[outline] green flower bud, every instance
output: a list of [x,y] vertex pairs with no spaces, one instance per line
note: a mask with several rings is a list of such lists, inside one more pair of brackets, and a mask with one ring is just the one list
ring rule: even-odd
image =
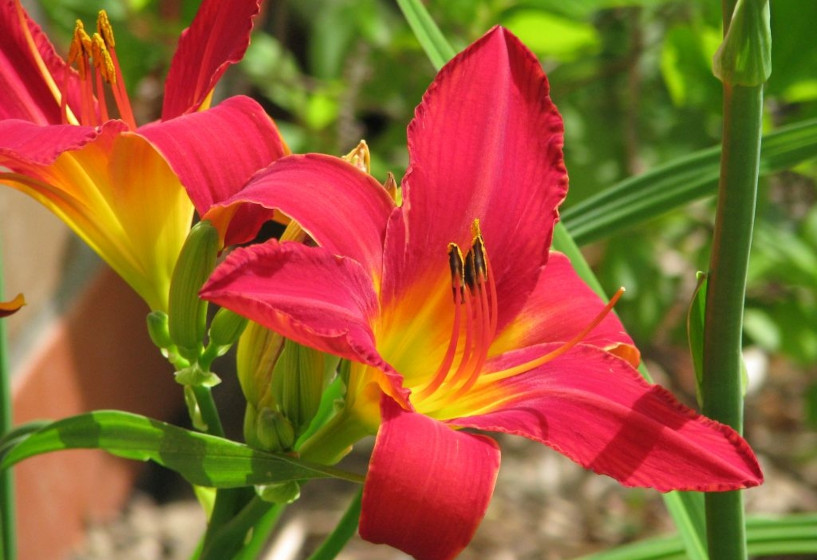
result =
[[283,346],[284,340],[280,335],[250,320],[239,340],[236,357],[236,363],[239,382],[247,402],[257,409],[262,408],[262,402],[269,406],[273,405],[270,393],[271,378],[274,367]]
[[174,346],[170,334],[168,324],[168,317],[166,313],[162,311],[153,311],[148,314],[146,319],[148,332],[151,339],[158,348],[165,350]]
[[209,221],[202,221],[194,226],[183,246],[174,270],[170,287],[168,311],[170,337],[178,348],[180,354],[190,361],[196,361],[201,353],[206,326],[207,302],[199,298],[198,293],[202,286],[214,269],[220,245],[219,233]]
[[713,74],[726,84],[752,87],[762,85],[771,75],[771,41],[769,0],[738,0],[736,5],[726,34],[722,43],[713,58]]
[[254,437],[260,445],[261,449],[275,452],[286,451],[291,449],[295,441],[295,431],[290,421],[283,415],[279,412],[265,407],[260,410],[256,416]]
[[300,484],[296,481],[265,485],[259,485],[255,487],[257,495],[266,502],[282,504],[289,504],[300,498]]
[[212,345],[229,347],[236,343],[247,325],[248,321],[247,319],[225,308],[220,308],[216,313],[211,323],[209,333],[209,340]]
[[306,429],[318,410],[323,392],[338,363],[338,358],[288,340],[286,340],[272,375],[272,399],[279,404],[280,409],[294,424],[299,435]]

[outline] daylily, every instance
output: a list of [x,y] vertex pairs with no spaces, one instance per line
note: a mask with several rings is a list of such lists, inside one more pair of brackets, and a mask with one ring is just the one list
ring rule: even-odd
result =
[[616,316],[579,278],[565,256],[550,249],[553,230],[568,183],[562,155],[563,123],[550,99],[547,80],[535,56],[505,29],[495,28],[444,67],[426,93],[408,130],[410,166],[402,182],[403,198],[399,206],[373,178],[339,159],[318,155],[291,156],[278,160],[233,198],[210,211],[213,218],[248,203],[279,211],[298,222],[318,246],[271,241],[233,252],[211,277],[200,294],[296,341],[351,361],[344,408],[299,449],[304,458],[333,463],[361,436],[377,433],[364,488],[359,534],[370,541],[392,545],[420,559],[448,559],[468,544],[490,500],[501,456],[494,439],[462,430],[467,428],[520,435],[553,447],[582,465],[630,486],[708,491],[730,490],[758,485],[763,477],[749,445],[732,429],[696,414],[660,387],[646,383],[635,369],[640,356]]
[[[182,33],[167,77],[161,121],[137,128],[118,63],[113,32],[104,11],[100,13],[95,34],[89,35],[78,21],[67,60],[60,59],[50,41],[17,0],[0,0],[0,182],[32,196],[62,219],[138,292],[152,309],[166,309],[169,280],[182,244],[190,228],[194,209],[203,215],[213,202],[230,196],[257,171],[287,151],[274,125],[257,102],[245,97],[233,97],[207,111],[215,84],[228,66],[243,57],[260,0],[204,0],[190,27]],[[251,220],[222,233],[231,241],[246,241],[244,226],[253,227]],[[108,107],[106,92],[115,102],[118,118],[112,118],[113,107]]]

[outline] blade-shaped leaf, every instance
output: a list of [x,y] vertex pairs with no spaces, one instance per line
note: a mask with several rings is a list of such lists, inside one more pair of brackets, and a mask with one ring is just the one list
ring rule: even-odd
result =
[[[581,245],[643,222],[698,199],[715,194],[720,170],[720,146],[699,151],[656,167],[640,175],[626,179],[599,193],[565,209],[561,214],[564,223],[577,243]],[[762,140],[760,171],[762,175],[786,169],[817,156],[817,120],[813,119],[784,127],[764,136]]]
[[[774,519],[754,517],[747,518],[747,547],[749,555],[809,555],[817,553],[817,514],[797,514]],[[603,552],[582,557],[582,560],[687,560],[687,556],[682,541],[678,535],[658,537],[622,546]]]
[[416,0],[396,0],[412,30],[434,67],[438,70],[449,60],[453,57],[456,53],[431,17],[423,4]]
[[228,488],[319,478],[333,477],[362,483],[362,476],[332,468],[307,463],[292,457],[258,451],[240,443],[184,429],[146,417],[121,411],[95,411],[54,422],[37,431],[11,448],[2,459],[0,467],[6,468],[29,457],[58,450],[82,448],[101,449],[129,459],[150,460],[179,473],[192,484],[211,487]]

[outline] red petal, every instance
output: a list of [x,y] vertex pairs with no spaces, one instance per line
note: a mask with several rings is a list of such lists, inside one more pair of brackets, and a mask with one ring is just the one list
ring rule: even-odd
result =
[[[18,118],[41,124],[56,124],[62,122],[59,103],[42,72],[43,69],[52,77],[55,85],[61,89],[69,91],[69,100],[72,106],[77,106],[79,93],[78,78],[76,72],[68,68],[62,58],[58,56],[53,46],[37,24],[33,22],[17,0],[3,0],[0,6],[0,119]],[[45,66],[42,70],[37,63],[38,56]]]
[[[205,214],[213,204],[223,201],[240,190],[253,174],[284,155],[285,148],[277,129],[258,102],[243,96],[230,97],[212,109],[141,127],[138,131],[156,145],[179,176],[200,215]],[[236,220],[228,235],[228,243],[238,243],[250,240],[267,217],[260,213],[254,216],[244,215]]]
[[360,358],[352,348],[374,348],[370,322],[378,314],[378,303],[369,277],[355,261],[334,256],[323,248],[309,247],[296,243],[282,243],[272,240],[266,243],[235,250],[215,271],[200,293],[203,298],[233,310],[300,343],[352,359]]
[[[582,331],[603,311],[605,304],[578,276],[565,255],[552,251],[547,264],[519,314],[496,339],[491,348],[491,354],[496,355],[515,349],[527,347],[542,343],[567,341]],[[602,347],[631,360],[632,365],[637,366],[639,353],[624,327],[614,313],[610,313],[581,341],[586,344]]]
[[308,247],[299,243],[281,243],[271,240],[265,243],[235,250],[216,269],[201,291],[202,298],[228,308],[301,344],[348,359],[368,364],[384,372],[381,387],[406,405],[408,391],[402,387],[402,378],[377,352],[371,325],[380,313],[371,278],[355,260],[335,256],[322,247]]
[[[721,491],[751,487],[762,483],[763,477],[754,454],[746,442],[732,429],[702,416],[682,405],[665,389],[645,382],[632,367],[624,361],[595,347],[581,346],[535,370],[483,387],[480,394],[468,395],[468,408],[483,406],[480,415],[450,420],[455,425],[521,435],[544,443],[598,473],[609,475],[625,485],[651,487],[663,491],[676,490]],[[524,353],[549,351],[555,344],[506,356],[491,365],[493,370],[529,359]]]
[[258,174],[237,194],[206,216],[217,224],[236,207],[247,203],[257,205],[269,210],[279,210],[299,223],[318,244],[335,254],[352,258],[363,265],[377,283],[381,273],[383,246],[387,219],[394,208],[394,203],[382,186],[369,175],[338,158],[316,154],[288,156]]
[[229,66],[241,60],[249,44],[254,17],[259,11],[260,0],[203,0],[191,26],[183,31],[166,80],[162,119],[167,120],[187,112],[196,111],[215,86],[217,82]]
[[502,28],[495,28],[456,57],[443,68],[425,95],[408,130],[410,165],[404,184],[410,236],[408,262],[393,280],[404,287],[429,266],[437,266],[450,241],[466,248],[471,244],[471,222],[479,219],[501,299],[499,327],[514,316],[533,287],[542,265],[546,262],[558,206],[567,192],[567,178],[562,156],[563,130],[562,120],[548,96],[549,86],[538,60],[519,40]]
[[68,125],[39,125],[21,120],[12,119],[8,120],[0,120],[0,165],[25,174],[25,168],[21,168],[18,162],[28,165],[33,164],[50,164],[63,152],[79,148],[92,141],[101,134],[103,130],[122,131],[127,130],[127,125],[118,121],[110,121],[102,128]]
[[23,294],[18,294],[15,298],[7,302],[0,300],[0,318],[6,317],[16,312],[26,303]]
[[442,423],[417,413],[403,411],[392,399],[384,397],[381,406],[383,420],[379,429],[364,488],[359,533],[364,539],[393,546],[421,560],[443,560],[453,558],[468,545],[484,515],[493,492],[500,461],[500,452],[495,441],[487,437],[453,430]]

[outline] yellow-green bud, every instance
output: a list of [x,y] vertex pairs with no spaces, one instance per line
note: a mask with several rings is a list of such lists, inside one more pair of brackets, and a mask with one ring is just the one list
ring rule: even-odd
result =
[[275,364],[283,346],[284,339],[278,334],[250,320],[238,342],[236,358],[237,373],[242,390],[248,403],[253,405],[256,409],[260,409],[263,400],[268,406],[272,404],[270,393],[270,382]]
[[161,349],[167,349],[172,347],[173,343],[170,334],[168,324],[168,317],[166,313],[162,311],[153,311],[148,314],[146,319],[148,332],[151,339],[156,346]]
[[211,323],[209,333],[209,343],[219,346],[231,346],[236,343],[247,325],[248,321],[247,319],[225,308],[220,308],[216,313]]
[[256,492],[259,497],[266,502],[282,504],[288,504],[293,502],[300,497],[300,484],[296,481],[290,481],[281,483],[255,486]]
[[726,84],[751,87],[763,84],[771,75],[771,41],[769,0],[737,0],[727,32],[722,43],[713,58],[713,74]]
[[196,361],[201,352],[206,325],[207,302],[199,298],[198,293],[202,286],[214,269],[220,245],[218,230],[208,221],[202,221],[194,226],[183,246],[174,269],[170,287],[168,311],[170,337],[183,357],[191,361]]
[[268,451],[278,452],[290,450],[294,444],[295,440],[295,432],[291,423],[288,419],[279,412],[265,407],[260,410],[256,416],[255,429],[255,437],[259,443],[261,448]]
[[280,410],[291,420],[298,434],[307,428],[309,423],[317,412],[323,392],[338,362],[337,358],[286,339],[272,375],[272,399],[280,405]]

